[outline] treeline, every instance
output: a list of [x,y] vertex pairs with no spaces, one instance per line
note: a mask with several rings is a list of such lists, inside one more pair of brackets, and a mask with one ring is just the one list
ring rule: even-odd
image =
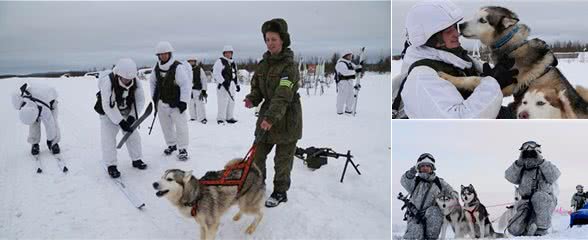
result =
[[584,52],[588,50],[588,43],[583,43],[579,41],[556,41],[553,43],[549,44],[550,48],[555,52]]

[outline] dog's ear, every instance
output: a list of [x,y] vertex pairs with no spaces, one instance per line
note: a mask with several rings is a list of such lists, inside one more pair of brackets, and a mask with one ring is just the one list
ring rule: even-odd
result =
[[505,29],[516,24],[519,20],[517,18],[505,17],[503,17],[501,23],[504,28]]
[[472,189],[474,189],[473,185],[471,184],[470,183],[468,187]]
[[188,183],[192,176],[192,172],[194,171],[191,170],[186,172],[185,171],[183,181],[184,183]]
[[464,185],[461,185],[461,186],[462,191],[465,187]]

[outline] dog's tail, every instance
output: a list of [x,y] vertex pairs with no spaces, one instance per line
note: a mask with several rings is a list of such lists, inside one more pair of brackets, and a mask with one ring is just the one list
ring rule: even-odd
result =
[[588,88],[582,87],[584,86],[577,85],[576,88],[576,90],[581,97],[584,101],[588,102]]

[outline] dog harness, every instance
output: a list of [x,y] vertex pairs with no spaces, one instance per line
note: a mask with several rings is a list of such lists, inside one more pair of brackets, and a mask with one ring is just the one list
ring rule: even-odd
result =
[[[247,177],[256,151],[256,143],[254,143],[245,156],[243,161],[240,162],[227,167],[226,167],[221,176],[221,178],[212,180],[199,180],[199,183],[206,186],[237,186],[238,188],[237,194],[238,196]],[[197,215],[199,198],[193,202],[191,211],[191,215],[194,217]],[[227,179],[232,171],[237,171],[242,170],[241,178],[237,179]]]
[[479,205],[475,205],[477,206],[471,211],[470,211],[466,209],[463,209],[467,212],[468,212],[472,219],[473,224],[477,223],[476,222],[476,219],[474,215],[474,211],[475,213],[479,207]]

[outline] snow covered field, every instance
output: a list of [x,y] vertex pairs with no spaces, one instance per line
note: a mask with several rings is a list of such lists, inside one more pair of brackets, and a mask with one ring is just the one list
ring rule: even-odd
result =
[[[147,135],[147,123],[141,127],[144,160],[149,166],[146,171],[133,169],[126,150],[119,151],[118,158],[122,178],[147,206],[142,210],[135,209],[110,179],[103,167],[100,150],[99,121],[93,107],[97,90],[96,81],[93,77],[57,78],[0,79],[0,96],[4,96],[4,104],[0,104],[0,126],[3,126],[0,137],[0,239],[48,238],[53,239],[73,238],[100,239],[194,239],[199,237],[199,229],[193,219],[184,218],[164,199],[157,198],[151,184],[160,178],[163,172],[168,168],[193,169],[196,177],[202,176],[206,171],[221,169],[230,158],[244,156],[252,143],[255,118],[253,111],[243,108],[241,100],[250,89],[246,85],[236,97],[235,115],[239,122],[234,125],[220,126],[216,124],[216,91],[211,90],[207,107],[208,125],[190,121],[190,160],[181,163],[175,157],[166,157],[161,153],[165,146],[158,121],[151,136]],[[298,146],[330,147],[339,152],[351,150],[362,174],[358,175],[349,168],[343,184],[338,181],[344,165],[344,159],[329,159],[329,163],[316,171],[309,171],[301,160],[295,159],[288,202],[273,209],[265,209],[265,217],[250,238],[243,233],[252,218],[247,216],[237,223],[230,220],[237,210],[234,206],[222,219],[217,239],[390,239],[390,110],[390,75],[368,73],[362,81],[357,117],[335,115],[336,92],[333,86],[322,96],[307,96],[301,89],[304,122],[303,137]],[[26,82],[41,83],[55,87],[59,94],[59,121],[62,131],[61,148],[70,170],[66,175],[59,172],[55,161],[50,155],[42,138],[41,146],[44,169],[42,174],[35,173],[35,165],[29,155],[30,146],[26,141],[29,128],[19,122],[16,112],[10,104],[10,93]],[[268,197],[272,189],[273,153],[268,156]],[[209,84],[209,90],[216,87]]]

